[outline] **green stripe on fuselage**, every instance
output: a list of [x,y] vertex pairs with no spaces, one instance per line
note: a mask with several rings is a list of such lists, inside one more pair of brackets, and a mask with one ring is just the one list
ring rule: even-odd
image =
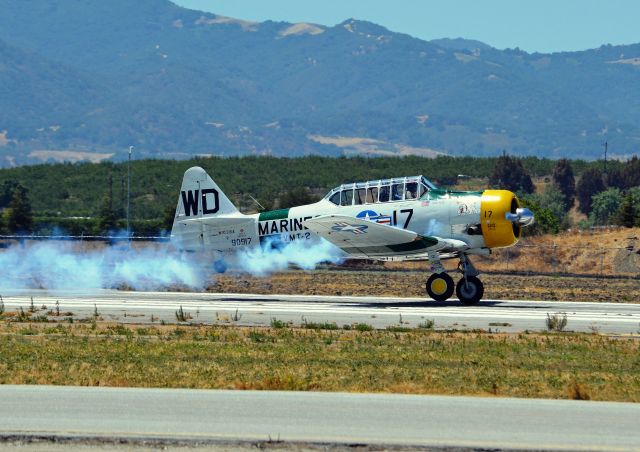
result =
[[[262,245],[266,242],[275,243],[281,243],[280,234],[282,233],[280,228],[276,224],[275,231],[272,232],[273,228],[273,223],[262,223],[259,227],[259,240]],[[284,220],[288,219],[290,208],[281,209],[259,213],[258,221],[260,222]],[[260,232],[264,226],[266,230],[265,234]]]
[[282,209],[264,212],[261,212],[259,215],[258,221],[265,221],[274,220],[287,219],[289,214],[290,208],[285,208],[287,209]]

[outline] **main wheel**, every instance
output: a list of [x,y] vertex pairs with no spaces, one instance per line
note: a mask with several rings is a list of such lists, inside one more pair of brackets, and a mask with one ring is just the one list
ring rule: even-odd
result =
[[484,287],[482,282],[475,276],[469,276],[465,278],[464,277],[457,283],[456,290],[456,294],[462,303],[466,305],[473,305],[478,303],[484,294]]
[[432,274],[428,279],[426,283],[426,289],[428,296],[437,301],[444,301],[450,298],[454,291],[454,281],[447,273],[443,272],[442,273]]

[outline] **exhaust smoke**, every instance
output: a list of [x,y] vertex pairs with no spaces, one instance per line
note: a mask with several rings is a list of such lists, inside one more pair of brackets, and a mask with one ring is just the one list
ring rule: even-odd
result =
[[267,241],[260,246],[237,254],[236,259],[237,264],[241,270],[255,276],[262,277],[278,271],[287,269],[290,265],[294,265],[305,270],[313,270],[320,264],[325,262],[338,263],[344,261],[344,254],[341,250],[325,240],[315,240],[310,243],[305,240],[296,240],[291,242],[283,243],[276,239]]
[[54,290],[93,289],[114,288],[125,286],[138,290],[154,290],[177,284],[194,289],[204,288],[204,276],[199,268],[177,253],[171,253],[164,247],[154,247],[136,248],[128,246],[122,247],[104,247],[88,250],[81,249],[73,243],[51,241],[11,246],[0,253],[0,290],[39,288]]
[[[192,290],[203,290],[212,277],[215,259],[190,253],[178,253],[170,245],[137,247],[127,244],[112,246],[90,243],[44,241],[13,245],[0,252],[0,290],[42,289],[55,290],[80,290],[125,288],[136,290],[165,290],[172,286],[185,287]],[[312,270],[319,264],[325,262],[340,263],[343,259],[343,253],[336,247],[323,240],[311,243],[300,241],[285,243],[277,241],[268,241],[257,247],[237,253],[229,258],[232,271],[262,277],[287,269],[291,264],[306,270]]]

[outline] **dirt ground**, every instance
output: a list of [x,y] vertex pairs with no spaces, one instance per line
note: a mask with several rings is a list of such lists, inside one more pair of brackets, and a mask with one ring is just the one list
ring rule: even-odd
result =
[[[473,258],[474,263],[481,273],[480,279],[485,283],[485,299],[512,299],[640,303],[640,228],[613,228],[589,232],[569,231],[562,234],[523,238],[516,247],[494,250],[491,256]],[[216,275],[207,289],[212,292],[274,294],[344,295],[365,296],[425,297],[425,282],[429,274],[427,262],[398,262],[380,263],[360,261],[349,261],[339,266],[325,266],[310,272],[291,270],[274,274],[268,277],[254,277],[243,274]],[[443,262],[449,270],[455,270],[457,259]]]
[[[295,270],[283,272],[260,278],[246,275],[219,275],[213,283],[206,289],[211,292],[236,293],[334,295],[409,297],[426,297],[425,283],[429,273],[424,270],[394,270],[384,271],[376,270],[323,269],[310,272]],[[480,277],[485,285],[485,299],[512,299],[613,302],[640,303],[640,280],[624,278],[600,278],[482,274]]]
[[[640,228],[611,228],[592,231],[567,231],[561,234],[523,238],[515,247],[494,250],[491,256],[474,256],[472,260],[481,273],[480,279],[485,283],[485,299],[508,299],[588,301],[640,303]],[[229,273],[212,276],[207,290],[211,292],[234,293],[336,295],[409,297],[425,297],[425,282],[429,274],[427,262],[381,262],[348,261],[340,265],[322,265],[314,271],[291,270],[275,273],[266,277],[256,277],[243,273]],[[80,252],[103,249],[106,244],[97,242],[76,242],[68,245],[70,251]],[[166,248],[164,243],[133,242],[133,248]],[[455,270],[457,259],[443,262],[449,270]],[[167,287],[174,290],[184,290],[184,287]]]

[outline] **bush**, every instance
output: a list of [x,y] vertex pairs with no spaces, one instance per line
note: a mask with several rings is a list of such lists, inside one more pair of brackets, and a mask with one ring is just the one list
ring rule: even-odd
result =
[[592,210],[589,216],[590,220],[596,225],[608,225],[613,223],[614,217],[622,205],[623,201],[623,196],[621,192],[618,188],[610,188],[598,194],[597,194],[592,197]]
[[370,325],[365,323],[359,323],[355,325],[354,329],[361,332],[371,331],[374,329],[373,326]]
[[559,233],[562,225],[561,220],[558,216],[554,215],[553,211],[538,204],[537,198],[529,196],[521,199],[522,205],[530,209],[535,214],[535,221],[533,225],[523,229],[523,233],[527,235],[536,235],[550,233],[555,234]]
[[180,322],[185,322],[192,318],[192,317],[188,312],[184,311],[182,306],[180,306],[178,310],[175,313],[176,319]]
[[432,319],[428,319],[418,325],[418,328],[422,329],[426,329],[430,330],[434,329],[435,323],[436,322]]
[[274,318],[272,318],[271,321],[271,327],[277,329],[281,329],[287,327],[287,323],[281,320]]
[[556,331],[560,332],[564,330],[568,322],[566,313],[557,313],[550,315],[547,312],[546,326],[549,331]]

